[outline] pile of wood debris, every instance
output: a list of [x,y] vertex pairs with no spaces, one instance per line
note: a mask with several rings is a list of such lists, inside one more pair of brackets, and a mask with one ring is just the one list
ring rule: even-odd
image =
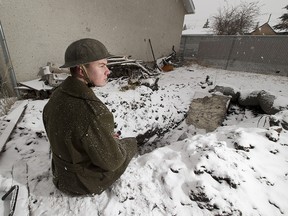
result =
[[[111,72],[109,79],[127,78],[130,84],[134,85],[137,84],[142,85],[142,84],[146,85],[149,78],[149,83],[151,83],[150,79],[154,80],[150,86],[153,90],[157,90],[156,86],[159,79],[157,77],[161,72],[165,72],[173,70],[174,65],[170,61],[176,54],[173,49],[173,53],[166,57],[157,60],[152,67],[140,60],[131,59],[130,56],[115,56],[108,58],[108,62],[107,66]],[[46,66],[40,68],[38,75],[39,78],[32,80],[24,82],[19,82],[17,89],[19,90],[20,94],[23,99],[31,98],[42,99],[49,98],[50,95],[55,87],[59,86],[70,74],[69,69],[61,69],[58,65],[54,63],[48,62]]]

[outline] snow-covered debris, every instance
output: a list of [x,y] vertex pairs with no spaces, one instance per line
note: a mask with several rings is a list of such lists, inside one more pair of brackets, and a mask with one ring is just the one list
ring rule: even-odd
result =
[[223,94],[223,95],[227,95],[232,97],[231,101],[238,101],[239,104],[243,106],[260,106],[263,111],[268,114],[274,114],[282,110],[284,110],[288,109],[288,101],[286,97],[284,97],[280,96],[276,98],[276,96],[269,92],[264,90],[258,90],[249,91],[248,89],[242,90],[237,91],[237,90],[230,86],[222,85],[216,85],[214,88],[209,90],[211,92],[219,92]]
[[286,130],[288,130],[288,110],[284,110],[284,111],[279,112],[274,115],[271,115],[269,121],[270,119],[270,124],[274,126],[274,125],[276,126],[280,126],[280,125]]

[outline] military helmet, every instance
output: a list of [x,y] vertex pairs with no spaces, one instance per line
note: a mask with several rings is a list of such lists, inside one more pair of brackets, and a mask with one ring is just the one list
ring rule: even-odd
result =
[[69,45],[65,53],[65,64],[59,67],[62,68],[67,68],[74,67],[81,64],[85,64],[102,59],[103,59],[107,58],[111,56],[104,45],[99,41],[95,39],[88,38],[84,38],[76,41]]

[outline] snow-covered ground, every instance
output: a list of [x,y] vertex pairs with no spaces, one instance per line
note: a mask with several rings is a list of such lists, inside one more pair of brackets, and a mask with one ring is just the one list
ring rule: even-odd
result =
[[[1,196],[14,185],[19,185],[19,192],[15,215],[49,216],[54,215],[68,216],[75,215],[103,215],[107,216],[122,215],[184,215],[208,216],[213,215],[259,215],[263,216],[288,215],[288,133],[282,126],[270,127],[268,119],[272,116],[261,114],[256,114],[251,110],[235,107],[232,113],[216,131],[207,133],[188,125],[183,121],[193,98],[208,94],[208,90],[216,85],[232,86],[244,94],[259,90],[264,90],[276,96],[276,102],[288,107],[288,77],[262,75],[243,72],[235,72],[201,67],[197,65],[191,65],[160,75],[158,92],[143,85],[133,90],[124,91],[126,80],[114,80],[102,88],[95,89],[96,95],[107,105],[114,115],[116,124],[115,131],[121,131],[122,137],[133,136],[157,129],[164,131],[171,129],[162,137],[153,136],[141,149],[140,154],[133,158],[126,171],[111,187],[100,195],[77,197],[70,197],[59,192],[53,185],[50,164],[49,144],[42,122],[42,109],[48,100],[30,100],[23,116],[20,120],[6,145],[5,150],[0,153],[0,192]],[[0,202],[0,214],[8,215],[9,207],[9,199]],[[198,84],[209,75],[214,85],[203,88]],[[277,113],[273,118],[288,121],[288,112]],[[1,117],[0,122],[0,134],[8,123],[6,117]]]

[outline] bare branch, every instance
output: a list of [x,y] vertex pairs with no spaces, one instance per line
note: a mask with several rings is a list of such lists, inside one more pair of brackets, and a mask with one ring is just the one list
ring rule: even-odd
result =
[[249,32],[255,25],[255,20],[260,13],[259,5],[259,2],[251,2],[249,3],[245,2],[241,2],[240,5],[234,6],[229,6],[228,4],[223,8],[218,10],[218,14],[216,14],[213,18],[212,28],[216,34],[221,35],[232,35],[243,34]]

